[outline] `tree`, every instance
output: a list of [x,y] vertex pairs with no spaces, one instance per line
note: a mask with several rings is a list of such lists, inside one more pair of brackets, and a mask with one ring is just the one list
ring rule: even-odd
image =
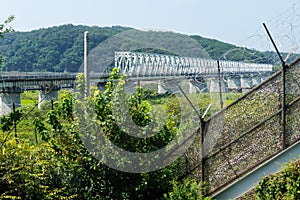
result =
[[[7,25],[12,22],[15,18],[13,15],[11,16],[10,16],[5,20],[3,24],[0,24],[0,38],[3,38],[3,34],[5,33],[12,32],[15,30],[11,27]],[[3,56],[0,55],[0,70],[1,72],[3,67],[2,64],[4,59]]]
[[[203,199],[201,184],[192,180],[182,185],[175,181],[182,173],[184,158],[177,160],[165,168],[151,172],[137,173],[127,173],[106,166],[103,162],[104,157],[97,161],[93,152],[89,152],[86,148],[89,144],[97,144],[97,136],[103,133],[115,144],[129,151],[145,153],[154,151],[167,144],[177,131],[176,120],[173,116],[178,114],[176,101],[166,110],[170,117],[159,133],[149,138],[137,138],[129,136],[117,124],[117,118],[113,114],[114,105],[120,106],[115,98],[123,98],[128,105],[128,116],[122,120],[128,121],[132,120],[142,127],[146,126],[153,117],[150,111],[154,108],[148,103],[144,89],[139,86],[134,94],[124,92],[125,77],[119,74],[118,69],[113,69],[104,92],[100,91],[91,92],[91,96],[79,100],[80,94],[77,94],[85,88],[78,84],[76,93],[67,92],[60,96],[59,100],[55,101],[52,108],[32,109],[28,112],[23,111],[25,117],[20,120],[19,128],[18,143],[14,138],[1,130],[7,130],[12,126],[3,127],[4,123],[12,121],[4,117],[0,127],[0,199],[161,199],[165,193],[165,198],[198,199]],[[84,77],[80,75],[79,79],[84,86]],[[36,142],[32,142],[34,129]],[[86,143],[85,137],[92,139]],[[122,165],[122,158],[118,164]],[[25,126],[30,127],[25,131]]]
[[13,16],[10,16],[5,20],[3,24],[0,24],[0,38],[2,38],[4,33],[12,32],[15,30],[11,27],[7,25],[10,24],[15,18],[15,16],[11,15]]

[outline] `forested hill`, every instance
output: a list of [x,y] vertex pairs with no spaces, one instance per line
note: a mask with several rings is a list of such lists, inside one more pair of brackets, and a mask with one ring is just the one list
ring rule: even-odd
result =
[[29,32],[15,32],[4,34],[4,38],[0,40],[0,54],[4,59],[1,66],[3,71],[62,71],[66,70],[72,72],[76,72],[83,61],[83,34],[86,30],[90,32],[90,47],[92,48],[113,35],[129,29],[122,27],[116,27],[106,28],[82,26],[75,26],[70,24],[61,26],[36,30]]
[[[76,26],[69,24],[65,25],[36,30],[29,32],[14,32],[5,34],[4,38],[0,39],[0,55],[2,59],[0,71],[53,71],[60,72],[64,71],[73,72],[77,72],[83,61],[83,33],[88,30],[90,34],[90,47],[91,49],[95,47],[100,43],[112,36],[132,28],[118,26],[108,27],[102,27]],[[221,42],[216,40],[208,39],[198,36],[188,36],[200,44],[204,48],[211,58],[216,59],[224,59],[242,61],[253,61],[261,63],[273,63],[278,61],[277,56],[272,52],[260,52],[253,50],[237,47],[233,45]],[[169,37],[166,32],[162,33],[162,37]]]

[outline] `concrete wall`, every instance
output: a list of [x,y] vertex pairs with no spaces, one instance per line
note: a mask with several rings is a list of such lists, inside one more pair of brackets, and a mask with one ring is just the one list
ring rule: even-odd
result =
[[[13,104],[15,104],[15,108],[19,108],[21,105],[21,93],[24,91],[18,87],[5,87],[7,88],[2,88],[2,92],[0,94],[0,116],[6,115],[13,111]],[[42,87],[42,90],[40,90],[38,101],[38,108],[40,109],[42,104],[46,102],[46,101],[50,102],[52,98],[57,99],[58,97],[58,91],[60,88],[56,86],[52,86],[50,87]]]
[[[177,89],[178,91],[178,85],[179,83],[185,87],[185,91],[189,93],[204,92],[220,92],[220,85],[218,77],[207,77],[200,80],[192,80],[194,79],[178,81],[162,80],[158,81],[158,93],[172,92],[172,87],[174,88],[173,91]],[[260,84],[264,80],[268,78],[270,74],[253,76],[245,74],[247,75],[236,75],[224,77],[221,77],[220,81],[221,83],[221,92],[247,92],[253,88],[256,85]]]
[[0,116],[6,115],[10,113],[13,109],[13,104],[15,104],[15,108],[17,108],[21,106],[21,104],[20,95],[22,91],[20,88],[16,87],[6,87],[2,93],[0,93]]
[[49,91],[47,89],[41,90],[39,91],[38,104],[38,109],[40,109],[42,105],[46,103],[46,102],[50,102],[53,99],[57,100],[58,98],[58,92],[59,88],[55,87],[53,88]]

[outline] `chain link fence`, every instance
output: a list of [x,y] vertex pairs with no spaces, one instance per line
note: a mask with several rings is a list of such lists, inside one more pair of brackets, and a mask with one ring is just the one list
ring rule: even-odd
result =
[[300,137],[300,58],[287,66],[284,72],[280,71],[275,74],[229,106],[203,122],[203,129],[202,133],[204,138],[202,148],[200,144],[201,132],[197,137],[193,145],[187,153],[187,168],[186,175],[195,177],[199,180],[204,181],[208,187],[208,194],[214,193],[229,184],[241,177],[256,167],[298,141]]

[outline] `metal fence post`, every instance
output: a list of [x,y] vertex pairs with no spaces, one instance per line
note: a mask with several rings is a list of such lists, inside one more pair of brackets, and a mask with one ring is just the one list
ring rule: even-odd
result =
[[84,72],[86,88],[85,89],[85,97],[88,97],[90,94],[90,77],[89,60],[89,33],[87,30],[84,34]]
[[282,125],[282,134],[281,139],[282,145],[282,149],[285,149],[286,147],[286,106],[287,108],[286,103],[286,66],[285,62],[282,62],[282,95],[281,99],[282,109],[281,117]]
[[217,60],[218,74],[219,89],[220,106],[222,110],[223,109],[223,105],[222,92],[221,76],[221,73],[219,60]]
[[282,57],[271,35],[265,23],[263,23],[263,25],[274,47],[279,58],[280,58],[282,65],[282,83],[281,102],[282,108],[281,117],[282,127],[281,137],[282,149],[285,149],[286,147],[286,106],[287,108],[286,103],[286,66],[285,62]]
[[201,144],[201,182],[204,183],[205,181],[205,171],[204,173],[205,167],[204,167],[205,165],[205,160],[204,156],[205,158],[204,149],[204,144],[205,128],[205,122],[203,118],[199,118],[201,119],[200,122],[200,128],[201,136],[200,140]]

